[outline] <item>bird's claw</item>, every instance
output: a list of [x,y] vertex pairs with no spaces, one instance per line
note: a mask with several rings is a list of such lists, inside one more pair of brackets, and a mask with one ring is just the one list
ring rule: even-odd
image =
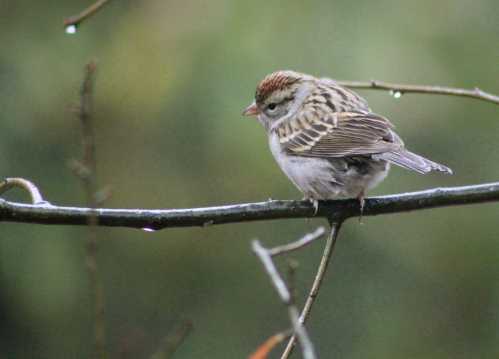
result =
[[357,198],[359,201],[360,210],[359,223],[362,224],[363,213],[365,205],[365,202],[364,193],[360,193]]
[[318,212],[319,205],[319,201],[318,200],[311,197],[304,197],[304,201],[305,200],[309,201],[312,205],[314,209],[313,217],[314,216],[316,216]]

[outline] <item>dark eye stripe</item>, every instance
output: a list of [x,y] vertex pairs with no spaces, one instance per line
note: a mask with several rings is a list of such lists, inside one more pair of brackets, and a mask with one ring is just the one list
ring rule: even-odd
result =
[[289,96],[284,98],[278,103],[274,102],[270,102],[267,106],[267,109],[272,110],[273,110],[278,106],[276,105],[281,105],[288,102],[293,101],[295,98],[293,94]]

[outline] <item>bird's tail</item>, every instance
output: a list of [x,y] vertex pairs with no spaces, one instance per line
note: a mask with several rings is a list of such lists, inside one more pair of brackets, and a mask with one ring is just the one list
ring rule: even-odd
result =
[[451,169],[445,166],[429,160],[423,157],[404,149],[394,152],[388,152],[380,154],[373,156],[374,158],[379,159],[385,160],[389,162],[397,165],[406,169],[412,170],[422,174],[428,173],[432,171],[438,171],[443,172],[449,174],[453,173]]

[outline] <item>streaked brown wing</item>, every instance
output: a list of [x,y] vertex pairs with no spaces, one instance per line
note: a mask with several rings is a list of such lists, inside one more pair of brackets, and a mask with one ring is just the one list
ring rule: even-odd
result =
[[345,112],[329,113],[325,116],[321,116],[318,112],[314,110],[298,114],[294,119],[276,129],[280,139],[281,146],[290,153],[295,155],[317,157],[338,157],[388,152],[395,151],[403,147],[403,143],[397,135],[392,131],[393,125],[385,118],[369,112]]

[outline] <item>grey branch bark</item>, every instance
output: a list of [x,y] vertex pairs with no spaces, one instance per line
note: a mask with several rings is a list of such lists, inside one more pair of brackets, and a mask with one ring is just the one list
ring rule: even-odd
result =
[[486,92],[478,88],[470,89],[457,88],[440,86],[422,85],[415,85],[391,83],[374,80],[369,81],[337,81],[340,85],[351,88],[360,89],[385,90],[400,94],[401,95],[405,93],[416,93],[453,96],[473,98],[492,103],[499,104],[499,96]]
[[[0,199],[0,222],[12,222],[63,225],[87,225],[88,217],[92,215],[97,216],[98,226],[160,229],[174,227],[187,227],[266,220],[297,218],[314,218],[314,207],[309,201],[272,201],[199,208],[154,210],[142,209],[116,209],[69,207],[50,205],[35,205],[16,203]],[[499,182],[485,184],[457,187],[437,188],[428,190],[368,198],[365,204],[363,215],[368,216],[397,213],[431,208],[499,201]],[[315,217],[329,218],[336,221],[359,216],[359,203],[355,200],[320,201],[318,210]]]

